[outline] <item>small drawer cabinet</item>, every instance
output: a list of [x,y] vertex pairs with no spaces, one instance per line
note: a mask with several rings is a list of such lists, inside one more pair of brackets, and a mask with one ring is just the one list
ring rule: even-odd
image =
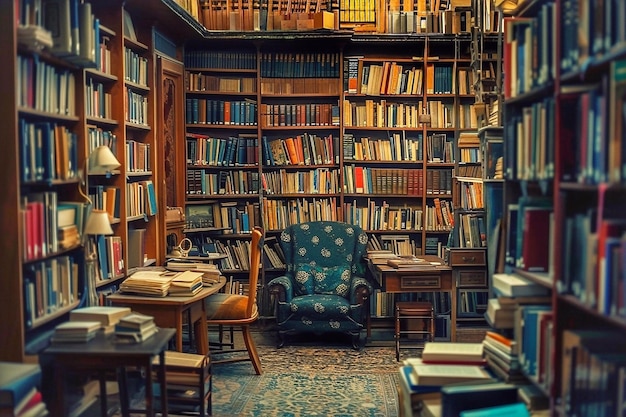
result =
[[489,290],[487,270],[487,253],[485,248],[450,248],[447,259],[452,271],[457,293],[457,318],[456,341],[461,342],[477,342],[482,341],[486,327],[484,316],[486,310],[489,294]]

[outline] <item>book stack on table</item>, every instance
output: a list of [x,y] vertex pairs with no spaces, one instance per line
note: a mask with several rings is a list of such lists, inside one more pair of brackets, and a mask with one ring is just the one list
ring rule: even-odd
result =
[[166,271],[160,268],[137,271],[130,276],[120,284],[120,291],[123,293],[131,293],[149,296],[165,297],[169,292],[172,279],[179,273],[176,272]]
[[202,272],[188,270],[183,272],[179,272],[172,280],[170,283],[169,294],[171,295],[178,296],[193,295],[199,292],[203,288]]
[[99,321],[101,324],[100,331],[104,334],[109,334],[113,332],[117,323],[118,323],[121,318],[131,313],[131,309],[128,307],[102,306],[92,306],[88,307],[74,309],[70,313],[70,321]]
[[139,343],[148,339],[157,333],[158,329],[154,321],[154,317],[134,312],[121,318],[115,326],[115,340],[119,343]]
[[94,339],[102,324],[98,321],[67,321],[56,326],[51,340],[54,343],[84,343]]

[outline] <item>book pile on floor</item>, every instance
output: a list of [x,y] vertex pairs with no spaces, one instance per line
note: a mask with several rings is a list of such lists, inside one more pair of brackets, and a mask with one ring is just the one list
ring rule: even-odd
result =
[[49,415],[46,405],[43,401],[40,390],[41,382],[41,368],[36,364],[9,362],[0,362],[0,416],[14,417],[43,417]]
[[154,317],[134,312],[121,318],[115,326],[115,340],[119,343],[139,343],[148,339],[157,333],[158,329],[154,321]]
[[67,321],[56,326],[51,340],[54,343],[84,343],[94,339],[101,326],[100,321]]
[[518,346],[516,341],[499,334],[491,331],[487,331],[483,343],[485,353],[485,357],[490,368],[499,378],[505,382],[521,382],[526,381],[526,377],[523,375],[519,361],[518,352]]
[[196,294],[203,288],[203,273],[198,271],[193,271],[189,270],[187,271],[177,273],[170,283],[169,294],[175,296],[187,296]]
[[485,368],[486,362],[483,356],[483,343],[426,342],[423,349],[421,358],[406,358],[403,364],[410,367],[410,384],[417,386],[441,386],[453,383],[487,380],[493,380],[492,376]]

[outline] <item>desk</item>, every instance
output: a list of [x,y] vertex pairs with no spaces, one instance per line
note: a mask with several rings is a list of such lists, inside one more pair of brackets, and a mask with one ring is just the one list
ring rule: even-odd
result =
[[158,327],[171,327],[176,329],[176,350],[183,352],[183,325],[186,312],[190,315],[190,323],[193,323],[197,352],[205,355],[209,353],[208,330],[206,317],[205,298],[216,293],[225,285],[227,280],[221,276],[219,282],[208,287],[203,287],[201,291],[192,296],[178,296],[154,297],[117,293],[110,295],[107,298],[112,304],[129,307],[134,311],[148,315],[153,316]]
[[[119,381],[119,387],[121,406],[124,417],[130,416],[130,412],[135,412],[139,410],[129,410],[128,391],[126,376],[126,367],[141,367],[145,369],[145,415],[150,416],[155,416],[153,388],[152,382],[153,370],[152,362],[155,356],[159,356],[159,364],[165,364],[165,352],[169,342],[175,333],[175,329],[167,329],[161,328],[157,333],[142,343],[130,344],[119,344],[114,342],[114,335],[99,335],[94,339],[86,343],[74,343],[52,344],[42,353],[49,356],[51,360],[56,393],[54,400],[50,406],[50,416],[66,416],[65,403],[65,384],[64,377],[67,370],[84,371],[97,371],[102,372],[116,368],[120,370]],[[106,388],[102,377],[100,382],[101,398],[101,411],[105,417],[107,412],[106,397]],[[157,364],[161,392],[166,392],[165,368]],[[161,401],[161,416],[168,417],[167,401]]]
[[[386,265],[368,263],[370,272],[379,285],[383,292],[400,293],[431,292],[449,292],[451,301],[450,326],[450,335],[451,341],[456,341],[457,294],[455,282],[452,275],[452,268],[446,265],[444,260],[434,255],[423,255],[418,258],[431,262],[440,263],[440,265],[417,266],[400,268],[396,268]],[[370,318],[368,315],[367,330],[368,337],[371,336]]]

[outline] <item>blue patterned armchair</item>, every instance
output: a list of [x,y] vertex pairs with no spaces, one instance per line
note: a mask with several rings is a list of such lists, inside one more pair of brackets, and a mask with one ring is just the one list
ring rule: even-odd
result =
[[325,221],[316,221],[289,226],[280,234],[280,244],[285,256],[287,267],[285,275],[272,279],[268,285],[269,291],[275,300],[275,312],[277,321],[280,347],[284,345],[286,335],[296,333],[316,333],[339,332],[351,335],[354,349],[360,348],[360,334],[366,323],[368,297],[371,292],[371,287],[364,277],[366,266],[363,259],[366,251],[367,236],[360,227],[339,222]]

